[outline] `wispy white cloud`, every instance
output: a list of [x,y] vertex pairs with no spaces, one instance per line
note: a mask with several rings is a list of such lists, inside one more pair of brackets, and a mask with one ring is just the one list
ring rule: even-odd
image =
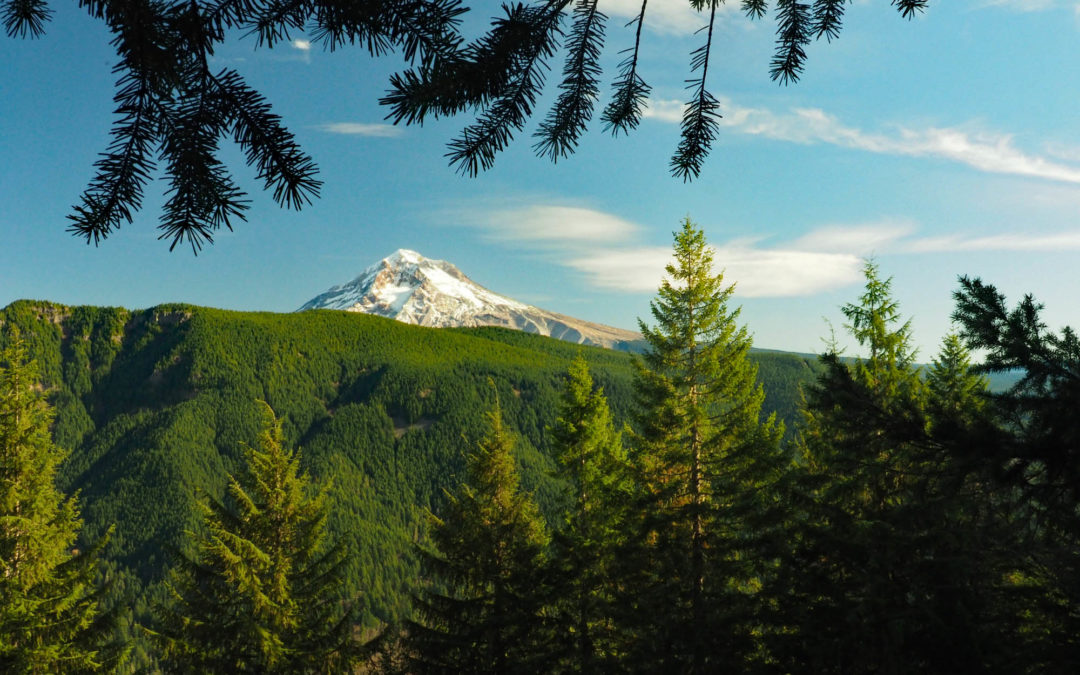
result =
[[572,243],[585,242],[596,242],[608,245],[617,245],[635,238],[640,230],[638,226],[611,214],[586,208],[554,205],[530,205],[523,207],[491,210],[465,219],[468,223],[485,228],[491,240],[547,245],[563,248]]
[[679,124],[683,117],[683,112],[685,108],[685,103],[679,100],[669,99],[650,99],[642,115],[644,118]]
[[999,7],[1021,12],[1033,12],[1044,11],[1060,7],[1076,6],[1075,1],[1051,0],[985,0],[981,3],[983,7]]
[[[726,282],[735,283],[737,298],[810,296],[860,282],[864,257],[876,255],[908,255],[992,251],[1080,251],[1080,229],[1051,233],[1012,232],[968,235],[920,236],[918,223],[909,220],[888,218],[872,222],[822,225],[786,242],[756,238],[732,238],[714,245],[715,268],[723,271]],[[512,207],[500,202],[485,208],[448,213],[455,222],[482,229],[485,240],[532,253],[539,253],[557,264],[577,271],[592,287],[634,293],[653,293],[659,285],[671,256],[671,247],[642,244],[645,228],[615,215],[586,207],[535,203]]]
[[861,277],[862,257],[856,254],[791,250],[785,247],[770,249],[758,249],[737,246],[721,245],[716,248],[715,258],[717,266],[723,268],[727,280],[736,282],[736,294],[746,297],[783,297],[812,295],[858,282]]
[[[714,262],[718,270],[723,270],[725,281],[736,283],[735,295],[742,297],[786,297],[811,295],[858,281],[862,262],[860,256],[844,253],[826,253],[785,249],[768,249],[729,243],[714,248]],[[597,287],[630,292],[644,292],[655,291],[663,277],[665,265],[671,260],[671,248],[639,247],[598,251],[588,256],[570,259],[566,264],[584,274],[588,280]]]
[[[1022,176],[1080,184],[1080,167],[1023,151],[1015,146],[1012,135],[985,131],[970,131],[957,127],[898,128],[892,133],[873,133],[843,124],[836,117],[816,108],[797,108],[785,113],[778,113],[762,108],[750,108],[737,105],[728,99],[721,99],[722,127],[734,132],[801,144],[824,143],[873,153],[945,159],[963,164],[984,172]],[[674,113],[677,104],[681,112],[681,101],[658,100],[650,103],[651,117],[662,121],[677,122],[679,118]]]
[[365,123],[339,122],[319,125],[315,128],[328,133],[386,138],[402,136],[401,128],[392,125],[379,123]]
[[219,55],[213,55],[208,58],[209,63],[216,66],[219,65],[229,65],[246,63],[249,59],[246,57],[223,57]]
[[311,64],[311,49],[312,45],[309,40],[300,38],[290,40],[287,44],[293,50],[288,55],[282,54],[277,57],[277,60],[290,61],[300,61],[306,64]]
[[796,250],[855,254],[861,257],[879,254],[955,253],[984,251],[1013,252],[1047,252],[1080,250],[1080,229],[1048,233],[1008,232],[979,235],[964,234],[921,236],[917,235],[917,224],[909,222],[884,221],[870,224],[826,226],[813,230],[784,247]]
[[[1044,152],[1049,155],[1057,159],[1067,162],[1080,162],[1080,145],[1062,143],[1060,142],[1047,142],[1044,147]],[[1078,10],[1080,10],[1080,4],[1078,4]]]
[[618,290],[628,292],[642,292],[655,291],[663,277],[665,267],[671,258],[671,249],[667,247],[634,247],[632,248],[617,248],[596,251],[586,257],[571,258],[560,262],[565,265],[581,272],[592,285],[601,288]]
[[1042,234],[1004,233],[982,236],[946,236],[918,238],[904,243],[904,251],[913,253],[930,252],[993,251],[1016,252],[1052,252],[1080,250],[1080,230]]
[[916,227],[914,223],[903,221],[885,221],[877,223],[850,225],[833,225],[817,228],[793,241],[789,246],[795,250],[837,253],[847,253],[862,256],[872,255],[890,250],[896,242],[914,233]]
[[[642,227],[612,214],[584,207],[539,204],[515,207],[501,207],[457,214],[456,220],[483,229],[488,240],[534,252],[543,251],[556,263],[576,270],[594,287],[637,293],[655,291],[663,277],[665,267],[671,257],[671,248],[641,245]],[[716,269],[724,269],[726,281],[736,283],[736,295],[743,297],[764,297],[808,295],[858,281],[860,265],[860,254],[847,251],[800,249],[792,246],[762,247],[756,239],[732,239],[714,248]]]

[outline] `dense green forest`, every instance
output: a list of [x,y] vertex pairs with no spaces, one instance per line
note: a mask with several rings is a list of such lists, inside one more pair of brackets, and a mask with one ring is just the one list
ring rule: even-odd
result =
[[[326,311],[291,314],[243,313],[174,304],[134,312],[120,308],[68,307],[46,302],[19,301],[0,311],[4,328],[17,327],[38,367],[47,399],[56,411],[53,433],[57,444],[71,453],[59,469],[58,485],[65,494],[78,491],[83,507],[83,541],[95,541],[115,525],[104,556],[142,612],[164,573],[185,529],[192,527],[198,490],[222,497],[226,473],[239,469],[241,442],[252,442],[258,431],[257,401],[265,400],[282,419],[285,444],[302,450],[304,466],[318,485],[332,481],[331,533],[349,542],[348,593],[364,592],[367,623],[403,618],[418,569],[414,543],[422,537],[426,510],[439,508],[444,492],[458,484],[466,444],[482,435],[483,413],[493,398],[486,380],[493,379],[508,425],[521,437],[516,449],[524,486],[535,494],[542,510],[552,514],[563,492],[553,478],[548,426],[554,423],[563,378],[572,359],[580,352],[606,393],[619,426],[626,420],[631,401],[632,358],[624,353],[578,346],[539,336],[495,328],[441,330],[415,327],[368,315]],[[765,406],[790,423],[797,415],[800,385],[810,380],[818,367],[812,358],[775,352],[755,353],[768,396]]]
[[[1080,610],[1076,391],[1080,341],[1070,329],[1049,333],[1030,296],[1011,309],[993,286],[963,277],[955,294],[957,328],[928,366],[916,363],[908,324],[874,262],[866,262],[864,293],[841,308],[864,358],[755,352],[702,233],[688,218],[675,236],[674,258],[654,300],[641,355],[588,348],[501,329],[443,330],[414,327],[371,316],[326,311],[287,315],[231,312],[173,304],[139,312],[19,301],[0,313],[0,667],[9,672],[380,672],[387,673],[682,672],[1074,672],[1080,665]],[[992,394],[983,371],[1012,383]],[[968,349],[982,350],[985,362],[974,366]]]

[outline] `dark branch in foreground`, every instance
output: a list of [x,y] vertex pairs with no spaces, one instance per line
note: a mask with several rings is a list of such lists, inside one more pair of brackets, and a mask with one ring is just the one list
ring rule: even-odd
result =
[[[543,91],[548,62],[561,48],[564,14],[571,13],[559,97],[534,134],[536,153],[555,161],[574,153],[598,105],[606,17],[595,0],[540,0],[504,4],[487,32],[467,43],[458,29],[465,7],[456,0],[78,0],[90,16],[105,23],[118,56],[115,119],[109,145],[95,164],[96,173],[70,215],[69,231],[96,246],[123,225],[132,223],[142,204],[144,190],[160,169],[166,182],[168,199],[158,227],[172,248],[185,240],[196,254],[217,230],[243,218],[249,201],[219,157],[221,139],[232,138],[280,207],[299,210],[319,196],[318,168],[262,96],[231,69],[212,75],[207,64],[229,31],[253,37],[258,48],[288,42],[292,33],[303,32],[330,51],[352,45],[378,56],[397,51],[410,67],[391,77],[389,90],[381,99],[391,123],[422,124],[425,120],[470,112],[476,116],[449,145],[448,162],[461,173],[471,177],[494,166],[495,157],[525,128]],[[719,0],[688,0],[694,10],[708,15],[706,43],[691,54],[690,100],[684,114],[680,143],[671,162],[672,174],[688,182],[699,175],[718,131],[719,103],[705,87]],[[796,83],[806,64],[805,46],[813,39],[837,39],[850,0],[775,0],[776,51],[769,71],[780,84]],[[633,42],[619,66],[613,93],[600,118],[604,129],[616,136],[636,128],[646,111],[651,88],[640,76],[640,57],[648,0],[642,0],[638,13],[626,26],[633,30]],[[47,0],[0,0],[0,20],[10,37],[41,37],[52,13]],[[926,10],[930,0],[890,0],[902,17],[909,19]],[[766,17],[769,0],[741,0],[741,10],[751,21]]]

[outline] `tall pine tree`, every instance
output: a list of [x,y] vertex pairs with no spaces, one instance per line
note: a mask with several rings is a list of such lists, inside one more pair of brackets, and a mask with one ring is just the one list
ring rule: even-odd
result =
[[570,487],[570,506],[553,538],[551,602],[554,608],[554,622],[557,627],[556,656],[560,671],[589,673],[609,669],[619,651],[618,638],[612,618],[612,606],[617,590],[612,572],[632,487],[620,433],[614,429],[611,415],[602,388],[595,387],[585,359],[579,354],[570,366],[557,420],[549,430],[556,460],[556,475]]
[[0,672],[38,674],[88,672],[102,670],[109,658],[94,645],[107,629],[99,615],[100,589],[95,586],[98,553],[104,542],[79,553],[76,543],[81,523],[76,497],[65,497],[55,486],[57,468],[67,454],[53,443],[50,431],[53,413],[43,398],[32,362],[28,361],[25,345],[16,333],[0,355]]
[[300,455],[283,447],[281,425],[268,405],[260,402],[263,425],[256,447],[245,447],[246,471],[239,478],[229,477],[227,505],[204,500],[200,503],[205,527],[194,537],[195,556],[182,556],[171,580],[172,604],[158,610],[159,625],[151,634],[164,647],[163,667],[169,673],[305,673],[348,672],[363,656],[353,634],[357,623],[356,607],[341,600],[343,560],[342,548],[328,545],[325,528],[328,507],[325,488],[312,497],[307,475],[300,472]]
[[441,517],[431,516],[431,537],[436,549],[424,556],[430,584],[416,603],[417,620],[409,626],[407,644],[413,660],[412,673],[533,673],[546,671],[545,631],[538,570],[542,569],[547,535],[538,510],[529,495],[520,490],[518,473],[512,453],[515,442],[497,404],[488,414],[488,432],[466,459],[467,480],[450,496]]
[[745,328],[737,325],[739,310],[728,307],[733,290],[713,268],[713,253],[702,232],[688,217],[674,236],[674,258],[651,306],[655,326],[639,323],[648,346],[636,379],[634,459],[643,499],[634,550],[628,551],[623,616],[639,637],[628,654],[631,668],[654,672],[701,673],[743,668],[752,656],[760,578],[769,571],[769,559],[762,548],[773,527],[774,502],[771,489],[784,465],[778,446],[783,429],[771,418],[761,421],[762,388],[756,381],[756,368],[746,359],[752,342]]

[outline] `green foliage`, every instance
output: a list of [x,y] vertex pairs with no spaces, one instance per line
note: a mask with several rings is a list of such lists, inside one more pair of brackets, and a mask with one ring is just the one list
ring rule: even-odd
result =
[[899,309],[875,264],[866,263],[866,290],[858,303],[843,306],[850,331],[869,356],[848,364],[834,353],[823,356],[826,371],[808,392],[806,421],[800,433],[801,460],[793,474],[791,544],[776,589],[778,625],[770,633],[772,654],[784,670],[823,672],[958,672],[966,670],[1009,670],[1013,654],[1023,653],[1008,618],[1006,578],[1016,570],[1010,521],[1008,496],[988,490],[986,468],[961,461],[955,449],[994,433],[989,420],[981,413],[986,384],[968,371],[968,356],[954,338],[947,341],[924,382],[909,345],[909,323],[901,323]]
[[101,595],[95,582],[100,545],[81,552],[75,543],[81,524],[75,497],[66,497],[54,486],[58,466],[66,454],[52,442],[49,427],[54,415],[37,389],[33,364],[28,362],[25,344],[15,330],[10,345],[0,353],[0,670],[6,673],[73,673],[99,670],[111,658],[97,646],[108,629],[99,610]]
[[804,401],[804,389],[815,381],[824,370],[822,363],[816,356],[774,351],[752,349],[748,355],[749,361],[757,368],[757,384],[761,386],[765,396],[762,406],[763,414],[775,413],[777,420],[783,423],[785,441],[793,440],[796,431],[797,423],[801,421]]
[[[867,263],[865,293],[842,310],[867,359],[753,352],[700,231],[687,220],[676,235],[675,260],[653,306],[654,327],[643,326],[648,348],[635,370],[633,357],[501,329],[430,330],[336,311],[288,315],[237,313],[174,305],[138,312],[19,301],[0,312],[5,364],[0,373],[0,664],[7,672],[74,672],[117,666],[104,634],[130,643],[133,665],[182,671],[340,670],[354,657],[354,634],[374,635],[377,622],[398,625],[370,644],[367,668],[390,672],[716,672],[1070,672],[1080,663],[1076,454],[1077,340],[1070,330],[1049,334],[1031,297],[1010,311],[993,287],[962,279],[956,316],[961,327],[927,368],[915,364],[907,324],[875,264]],[[161,662],[129,621],[115,629],[110,610],[127,602],[141,618],[170,595],[175,603],[156,628],[169,650]],[[811,376],[792,458],[777,449],[782,429],[768,410],[790,416]],[[989,394],[963,343],[987,353],[984,369],[1013,379],[1010,390]],[[186,530],[202,537],[165,586],[159,582]],[[486,408],[490,381],[501,404],[484,422],[475,411]],[[78,509],[55,486],[80,493],[86,523],[80,530]],[[108,598],[94,580],[101,567],[119,594]],[[634,424],[624,451],[617,428],[629,418]],[[362,591],[369,602],[366,613],[347,601]],[[419,589],[420,603],[412,625],[408,597]],[[465,459],[462,438],[484,438]],[[261,445],[245,454],[236,449],[257,436]],[[23,364],[27,351],[39,360],[36,373]],[[254,400],[277,406],[280,422]],[[282,448],[303,445],[303,458]]]
[[945,337],[940,354],[933,360],[926,378],[932,415],[936,423],[945,424],[950,422],[969,425],[975,422],[978,416],[985,414],[987,401],[988,383],[987,379],[974,371],[968,351],[957,334],[951,333]]
[[1024,619],[1018,632],[1030,640],[1028,666],[1030,672],[1073,669],[1080,665],[1080,523],[1080,416],[1080,340],[1070,326],[1056,332],[1050,331],[1041,317],[1043,306],[1028,294],[1010,310],[1003,294],[981,280],[961,277],[953,317],[960,327],[960,336],[970,348],[984,351],[985,360],[978,370],[992,374],[1013,374],[1012,386],[992,397],[989,408],[1002,425],[1001,434],[966,448],[965,457],[976,455],[994,468],[994,483],[1018,494],[1017,510],[1025,520],[1027,535],[1023,541],[1024,573],[1016,576],[1019,588],[1027,591]]
[[764,394],[748,357],[750,337],[736,322],[739,311],[727,308],[732,291],[712,269],[712,254],[701,231],[687,218],[675,236],[674,259],[651,307],[656,326],[640,325],[649,346],[635,381],[637,400],[633,452],[642,500],[634,543],[626,556],[625,615],[636,635],[648,635],[650,639],[634,641],[629,655],[631,667],[645,671],[712,672],[740,667],[753,651],[750,642],[755,626],[756,587],[770,562],[760,549],[771,530],[771,489],[784,462],[777,443],[783,431],[774,418],[760,419]]
[[621,648],[613,616],[614,603],[618,592],[613,573],[633,489],[626,453],[622,446],[621,434],[614,429],[611,414],[602,388],[595,388],[587,363],[580,355],[570,365],[558,418],[550,431],[553,441],[557,477],[566,483],[569,493],[569,506],[553,537],[551,586],[548,590],[550,609],[557,630],[548,668],[565,672],[596,672],[611,668]]
[[[72,448],[57,475],[60,489],[79,492],[84,521],[80,549],[102,539],[112,524],[116,527],[103,553],[113,582],[130,598],[137,620],[146,621],[149,603],[167,597],[160,583],[172,559],[164,553],[183,546],[183,531],[196,529],[200,515],[197,492],[221,501],[228,488],[224,476],[243,467],[240,444],[257,437],[260,413],[253,401],[266,399],[281,416],[284,442],[304,448],[303,465],[315,486],[326,486],[335,506],[327,521],[327,535],[346,548],[344,595],[364,594],[363,625],[405,620],[410,612],[409,597],[420,572],[415,543],[421,538],[427,510],[439,510],[462,473],[461,439],[482,434],[488,377],[496,382],[505,424],[516,432],[515,456],[523,484],[550,523],[560,523],[567,504],[567,485],[554,476],[553,439],[547,431],[558,417],[566,370],[580,353],[607,400],[617,428],[627,419],[633,402],[631,357],[626,353],[580,346],[532,334],[496,328],[438,330],[408,326],[378,317],[327,311],[287,314],[243,313],[169,304],[137,312],[114,308],[70,307],[35,301],[20,301],[0,310],[0,322],[20,328],[29,353],[36,358],[41,389],[57,411],[52,431],[59,445]],[[766,385],[766,409],[775,403],[793,421],[801,385],[813,374],[806,358],[794,354],[752,352]],[[140,641],[134,648],[145,664],[151,649]]]
[[256,447],[245,447],[246,471],[239,480],[228,476],[228,507],[206,500],[199,502],[206,529],[193,537],[194,557],[181,559],[169,584],[173,602],[159,610],[160,627],[150,634],[163,645],[162,668],[169,673],[290,673],[347,672],[359,661],[359,650],[351,634],[358,617],[348,606],[340,607],[343,549],[328,545],[324,531],[329,507],[325,491],[310,496],[308,476],[301,474],[299,454],[283,448],[281,426],[268,405],[262,404],[263,427]]
[[417,600],[418,621],[410,625],[408,642],[417,673],[539,673],[536,659],[542,656],[541,598],[534,583],[548,538],[539,512],[527,493],[520,489],[518,473],[512,454],[514,439],[503,422],[499,404],[487,414],[489,430],[467,459],[467,479],[449,498],[440,517],[431,516],[432,541],[436,549],[426,556],[429,579],[449,590],[444,594],[431,584]]

